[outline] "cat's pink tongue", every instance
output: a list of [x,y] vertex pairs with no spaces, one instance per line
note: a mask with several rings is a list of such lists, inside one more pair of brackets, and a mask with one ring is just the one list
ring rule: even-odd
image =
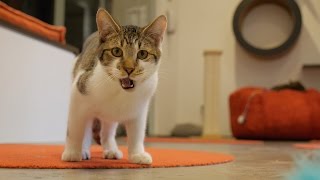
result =
[[134,83],[131,79],[127,78],[123,78],[125,79],[120,79],[120,83],[123,89],[127,89],[134,88]]

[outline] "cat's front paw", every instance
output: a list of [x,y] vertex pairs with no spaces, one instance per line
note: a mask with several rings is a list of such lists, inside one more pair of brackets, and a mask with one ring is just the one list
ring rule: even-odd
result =
[[139,164],[152,164],[152,158],[150,154],[146,152],[141,153],[133,154],[129,155],[129,162]]
[[81,151],[73,150],[64,150],[64,151],[61,158],[62,161],[73,162],[81,161],[82,159],[82,153]]
[[103,153],[103,158],[106,159],[122,159],[123,157],[123,155],[121,151],[119,150],[105,150]]

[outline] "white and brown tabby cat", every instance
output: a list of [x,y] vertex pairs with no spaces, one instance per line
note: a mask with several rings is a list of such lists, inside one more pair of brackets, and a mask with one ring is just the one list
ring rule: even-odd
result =
[[92,135],[92,123],[95,119],[100,121],[101,125],[101,144],[104,150],[103,154],[103,158],[110,159],[121,159],[123,155],[118,148],[115,138],[116,129],[119,123],[123,123],[126,128],[128,139],[128,145],[129,161],[133,163],[144,164],[152,164],[152,157],[144,150],[144,142],[147,114],[150,101],[157,87],[159,62],[161,54],[161,47],[165,30],[166,32],[167,21],[165,16],[160,16],[149,25],[143,28],[131,25],[127,26],[121,26],[115,22],[108,12],[103,9],[99,9],[96,16],[98,31],[90,36],[84,44],[83,51],[77,58],[73,73],[74,78],[72,86],[71,99],[69,111],[68,127],[65,148],[62,157],[62,161],[80,161],[83,159],[90,159],[90,150]]

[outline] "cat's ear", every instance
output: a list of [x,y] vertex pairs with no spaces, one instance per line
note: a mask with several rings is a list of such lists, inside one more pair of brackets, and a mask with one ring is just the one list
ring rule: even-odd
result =
[[96,21],[99,34],[102,41],[105,41],[107,36],[111,33],[117,33],[120,31],[120,27],[116,22],[106,10],[102,8],[99,8],[96,15]]
[[146,26],[143,30],[144,35],[153,38],[155,41],[157,46],[160,46],[162,42],[163,38],[164,35],[167,27],[167,18],[163,15],[161,15],[153,21],[150,25]]

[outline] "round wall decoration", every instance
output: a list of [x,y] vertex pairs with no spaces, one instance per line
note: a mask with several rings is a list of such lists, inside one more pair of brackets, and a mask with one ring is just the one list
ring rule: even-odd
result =
[[[238,42],[243,48],[249,52],[259,56],[267,57],[281,54],[287,51],[291,47],[292,47],[298,38],[300,34],[302,23],[302,19],[300,10],[295,0],[243,0],[238,6],[234,14],[233,21],[233,28],[234,34]],[[286,35],[285,39],[278,44],[266,47],[259,46],[249,41],[244,34],[243,30],[245,25],[245,21],[249,13],[255,9],[257,10],[259,6],[265,5],[275,5],[281,8],[282,12],[284,10],[286,14],[289,14],[289,20],[291,25],[290,29]],[[262,33],[253,31],[246,34],[257,36],[256,33]],[[269,10],[268,13],[274,16],[277,21],[277,16],[273,15],[271,10]],[[255,19],[254,23],[261,23],[259,20]],[[267,25],[263,32],[268,32]],[[287,24],[278,20],[278,25],[282,23]],[[275,28],[279,28],[276,23]],[[258,36],[264,36],[263,34]],[[264,37],[265,39],[270,37]],[[263,41],[259,43],[265,43]]]

